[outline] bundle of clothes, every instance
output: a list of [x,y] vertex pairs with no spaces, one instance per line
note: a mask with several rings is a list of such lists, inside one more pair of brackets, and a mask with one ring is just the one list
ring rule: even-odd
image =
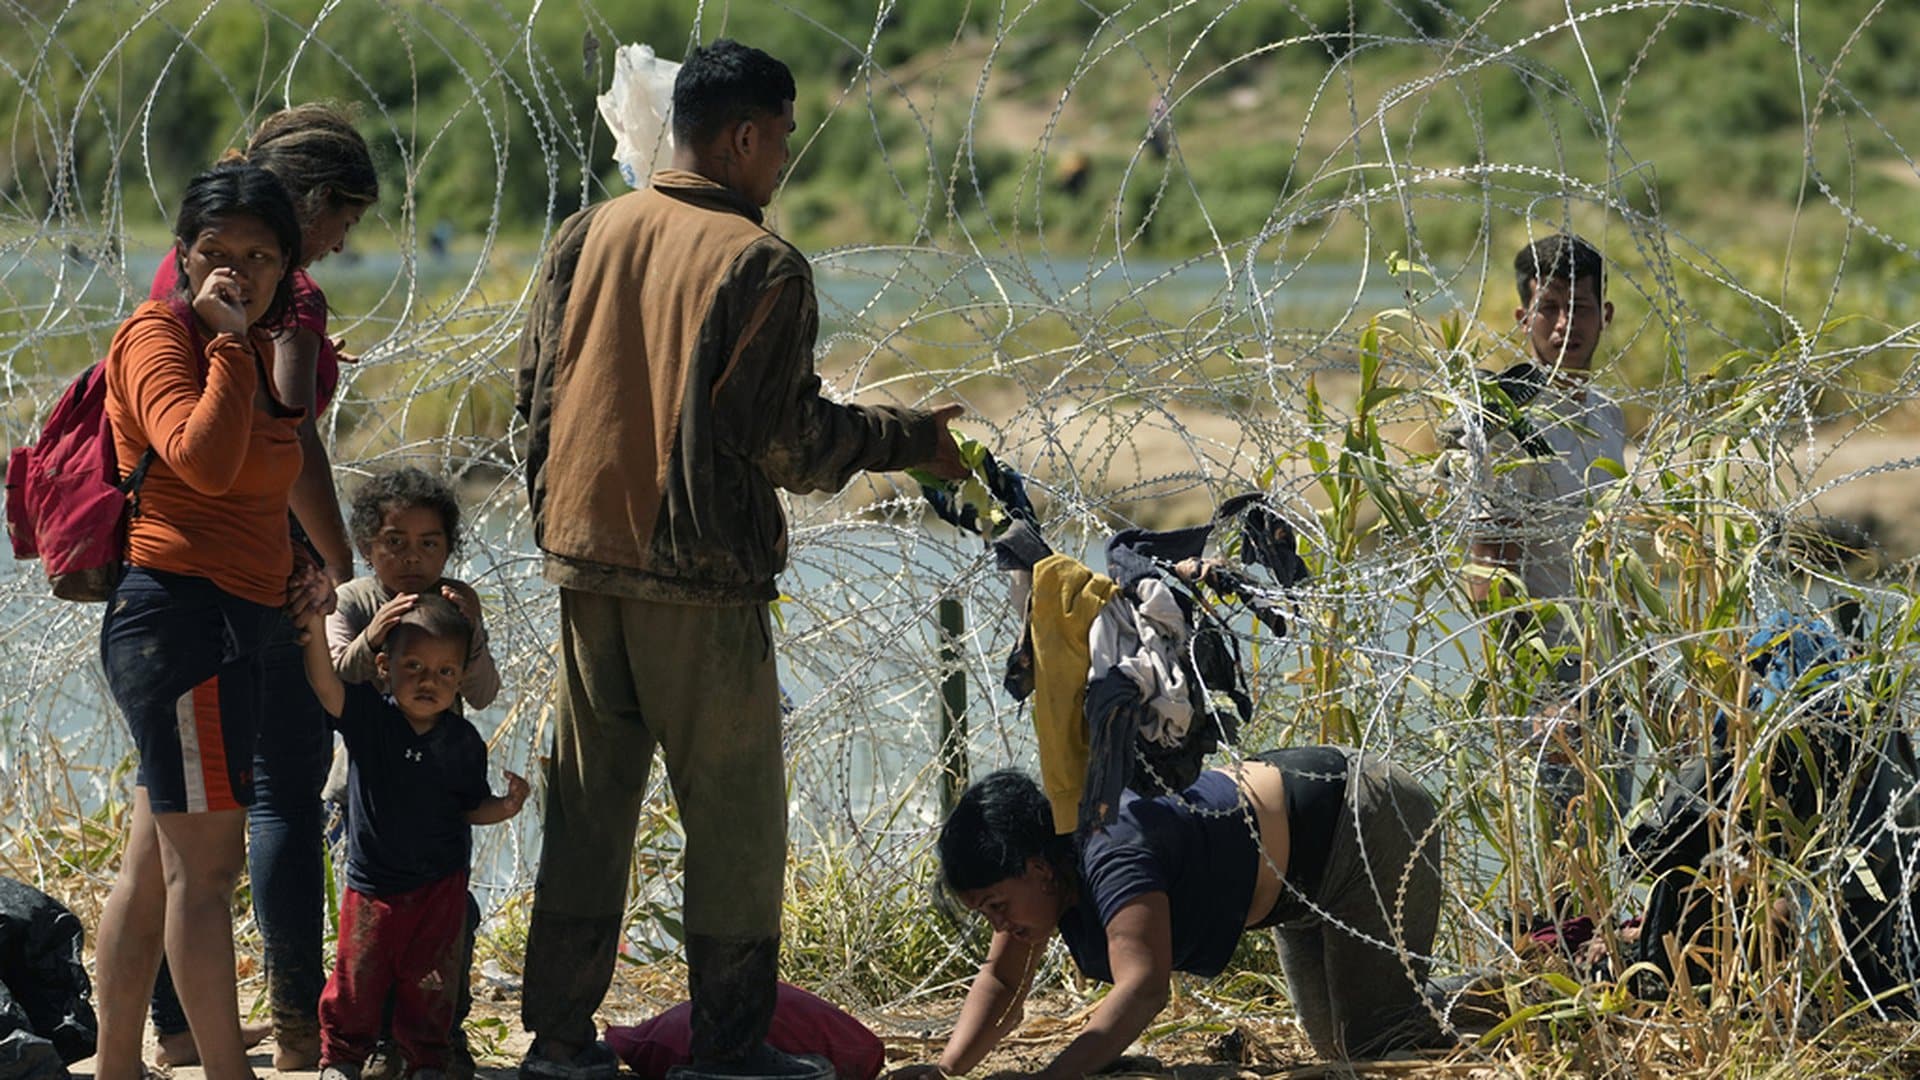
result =
[[[1229,499],[1206,524],[1169,531],[1126,529],[1106,543],[1106,575],[1052,549],[1042,534],[1022,477],[983,450],[971,454],[976,480],[960,485],[923,484],[923,492],[936,515],[989,539],[998,567],[1008,572],[1025,631],[1007,662],[1004,686],[1017,701],[1031,700],[1044,787],[1060,834],[1111,824],[1124,789],[1148,796],[1182,790],[1197,779],[1209,754],[1234,741],[1252,709],[1231,618],[1242,608],[1277,636],[1287,633],[1284,590],[1310,577],[1289,522],[1258,492]],[[1223,526],[1237,531],[1238,558],[1207,555],[1209,544]]]

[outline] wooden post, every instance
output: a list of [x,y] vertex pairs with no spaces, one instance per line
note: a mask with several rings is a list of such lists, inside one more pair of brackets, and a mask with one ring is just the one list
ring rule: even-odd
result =
[[938,602],[938,618],[940,630],[941,696],[941,723],[939,757],[941,772],[940,804],[942,821],[951,813],[967,783],[969,773],[966,674],[962,652],[965,629],[964,613],[959,598],[944,595]]

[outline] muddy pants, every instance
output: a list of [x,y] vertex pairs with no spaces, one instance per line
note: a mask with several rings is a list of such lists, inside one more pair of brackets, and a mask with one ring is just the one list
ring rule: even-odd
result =
[[1449,1044],[1427,1006],[1425,988],[1442,895],[1441,842],[1434,800],[1407,772],[1376,757],[1353,755],[1345,804],[1335,826],[1319,888],[1312,897],[1282,897],[1285,910],[1274,931],[1291,1001],[1315,1050],[1328,1058],[1371,1057],[1388,1050]]
[[468,875],[459,873],[402,894],[374,898],[349,888],[342,893],[336,964],[319,1001],[322,1065],[363,1065],[381,1035],[383,1015],[392,993],[392,1034],[402,1056],[413,1070],[445,1067],[458,989],[467,981],[465,935]]
[[[764,604],[704,608],[561,589],[562,670],[556,697],[554,746],[546,768],[543,837],[527,946],[522,1023],[535,1037],[581,1047],[598,1037],[593,1015],[608,989],[621,931],[636,834],[656,745],[662,752],[684,833],[684,926],[689,938],[696,1015],[703,997],[765,998],[770,1014],[785,857],[785,795],[779,699],[768,612]],[[752,956],[750,987],[711,967],[731,956]],[[765,1032],[741,1032],[755,1046]]]

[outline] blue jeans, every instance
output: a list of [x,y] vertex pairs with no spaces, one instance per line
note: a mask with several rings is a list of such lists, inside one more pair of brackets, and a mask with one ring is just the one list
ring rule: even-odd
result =
[[[266,714],[258,729],[254,761],[254,801],[248,816],[248,866],[255,914],[263,937],[270,998],[275,1017],[283,1021],[317,1023],[318,1001],[328,973],[321,956],[325,913],[322,788],[332,754],[332,735],[325,715],[307,682],[296,630],[284,619],[279,620],[264,652]],[[164,965],[152,1000],[152,1016],[157,1032],[174,1035],[188,1028]]]

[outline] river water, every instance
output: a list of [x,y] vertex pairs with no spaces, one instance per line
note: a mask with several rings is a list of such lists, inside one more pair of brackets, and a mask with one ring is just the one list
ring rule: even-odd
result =
[[[1019,630],[1003,582],[976,542],[903,511],[914,493],[879,482],[893,509],[878,517],[837,503],[798,499],[793,562],[779,607],[783,687],[794,708],[788,721],[796,835],[880,851],[923,840],[935,822],[940,637],[932,611],[941,594],[960,597],[969,629],[958,658],[968,677],[971,759],[978,769],[1033,760],[1025,710],[998,687],[1001,665]],[[1134,302],[1164,312],[1256,304],[1305,324],[1322,312],[1391,306],[1400,298],[1394,283],[1349,266],[1293,268],[1283,290],[1264,297],[1275,268],[1253,272],[1212,259],[1095,264],[1076,259],[985,258],[891,249],[832,253],[815,260],[824,332],[877,327],[934,310],[997,305],[1105,311]],[[15,805],[49,800],[89,807],[125,794],[131,779],[113,772],[130,751],[105,694],[95,656],[98,610],[46,600],[37,566],[16,564],[0,550],[0,786]],[[496,707],[474,713],[471,720],[493,738],[495,766],[537,771],[558,622],[554,590],[539,580],[518,477],[506,477],[492,490],[471,490],[476,540],[449,570],[480,589],[507,687]],[[78,310],[124,311],[138,282],[68,259],[0,266],[15,311],[64,304]],[[390,252],[325,263],[323,280],[340,295],[366,296],[395,288],[427,294],[459,290],[475,276],[473,252],[409,262]],[[502,888],[526,882],[536,814],[507,827],[483,830],[481,877]],[[1420,625],[1423,642],[1472,632],[1458,612],[1413,610],[1410,602],[1392,601],[1380,625]],[[1402,670],[1444,689],[1462,678],[1438,655]],[[1104,535],[1059,541],[1099,568]],[[1276,672],[1290,663],[1289,650],[1268,641],[1262,662]],[[161,252],[135,252],[129,269],[153,266]],[[1405,639],[1371,643],[1380,655],[1405,651]]]
[[[1397,280],[1344,259],[1287,266],[1229,261],[1219,257],[1099,259],[1054,255],[956,253],[904,247],[837,250],[813,255],[824,335],[855,327],[881,327],[911,313],[989,305],[1037,306],[1099,310],[1130,301],[1150,304],[1173,318],[1212,307],[1259,307],[1280,322],[1309,325],[1404,304]],[[492,275],[524,282],[536,270],[533,251],[500,246],[489,251],[461,248],[439,255],[423,253],[411,258],[392,250],[350,251],[330,258],[316,272],[330,293],[374,302],[410,295],[429,298],[481,288]],[[3,309],[36,317],[69,309],[112,312],[140,299],[165,249],[135,247],[121,264],[109,264],[31,246],[0,257],[0,283],[6,288]]]

